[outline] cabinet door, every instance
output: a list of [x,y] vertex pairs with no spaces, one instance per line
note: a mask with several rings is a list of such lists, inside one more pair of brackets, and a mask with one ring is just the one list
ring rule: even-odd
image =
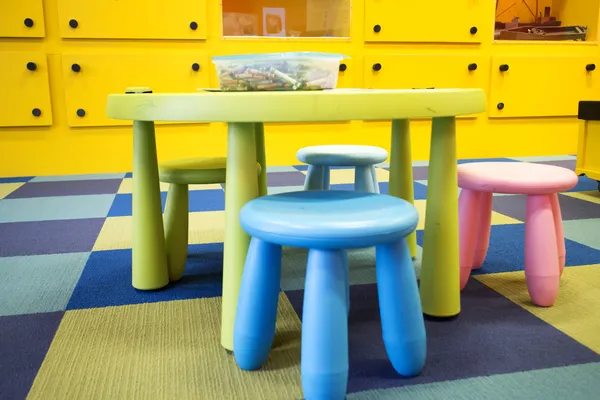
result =
[[444,88],[486,88],[489,74],[489,58],[474,55],[472,56],[464,55],[372,55],[365,57],[364,68],[364,76],[365,88],[378,89]]
[[52,125],[52,114],[49,87],[47,59],[45,53],[35,52],[14,52],[7,53],[0,52],[0,64],[2,71],[0,75],[0,126],[5,127],[48,126]]
[[360,61],[355,57],[354,57],[340,61],[340,70],[336,87],[339,88],[351,88],[356,87],[355,82],[359,72],[357,69],[360,68]]
[[166,2],[159,0],[147,0],[143,1],[129,0],[57,0],[58,8],[60,33],[63,38],[82,38],[181,39],[206,39],[206,0],[175,0]]
[[114,120],[106,117],[106,101],[109,94],[124,93],[127,87],[140,86],[150,87],[155,92],[194,92],[199,88],[208,87],[209,69],[213,68],[206,55],[180,54],[146,55],[104,55],[72,54],[62,56],[62,68],[65,87],[67,117],[69,125],[73,127],[94,126],[127,125],[130,121]]
[[45,37],[45,28],[43,6],[42,0],[0,0],[0,37]]
[[600,68],[600,57],[572,56],[501,56],[493,57],[492,64],[490,99],[489,113],[490,117],[533,117],[556,116],[577,116],[579,100],[600,100]]
[[479,43],[485,40],[491,40],[493,22],[494,2],[489,0],[465,0],[439,1],[433,2],[429,1],[389,0],[365,0],[365,41],[376,42],[432,42]]

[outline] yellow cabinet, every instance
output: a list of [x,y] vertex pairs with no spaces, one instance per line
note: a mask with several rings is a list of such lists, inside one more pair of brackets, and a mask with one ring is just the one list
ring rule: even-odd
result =
[[494,2],[489,0],[456,0],[436,1],[433,5],[431,1],[388,0],[365,0],[365,41],[372,42],[428,42],[479,43],[491,40],[493,22]]
[[160,0],[147,0],[143,1],[125,0],[57,0],[58,8],[60,33],[63,38],[108,38],[155,39],[206,39],[206,0],[175,0],[167,2]]
[[47,61],[45,53],[35,52],[0,52],[0,66],[2,73],[0,73],[0,126],[5,127],[48,126],[52,125],[52,114],[49,87]]
[[0,37],[45,37],[45,30],[43,6],[42,0],[0,0]]
[[73,127],[123,125],[128,122],[106,118],[106,101],[109,93],[124,93],[127,87],[138,86],[148,86],[155,92],[194,92],[199,88],[208,87],[209,70],[213,68],[206,55],[183,54],[139,55],[132,54],[124,55],[111,54],[107,55],[73,54],[62,56],[62,69],[65,88],[66,108],[68,124]]
[[378,89],[449,88],[486,88],[489,71],[489,58],[479,56],[457,55],[371,55],[364,58],[364,78],[365,88]]
[[501,56],[493,57],[492,64],[489,111],[489,117],[535,117],[558,116],[576,116],[579,100],[600,100],[600,58],[592,56],[573,56],[557,55],[555,56]]

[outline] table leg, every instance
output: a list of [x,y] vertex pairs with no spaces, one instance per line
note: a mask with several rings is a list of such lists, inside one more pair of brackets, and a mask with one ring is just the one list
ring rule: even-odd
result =
[[427,203],[426,210],[422,266],[420,279],[420,290],[423,312],[427,316],[444,318],[457,316],[460,312],[459,234],[458,223],[458,196],[455,118],[451,117],[433,118],[429,169],[428,174]]
[[266,196],[268,193],[267,170],[266,157],[265,145],[264,130],[264,123],[255,123],[255,139],[256,147],[257,161],[261,166],[261,171],[258,182],[259,186],[259,196]]
[[132,284],[136,289],[145,290],[159,289],[167,285],[169,281],[162,214],[154,123],[146,121],[133,121],[133,168],[132,217]]
[[226,183],[225,198],[225,229],[223,267],[223,280],[221,334],[221,344],[225,349],[233,351],[233,332],[236,310],[242,275],[250,239],[240,226],[239,215],[241,208],[249,201],[258,197],[258,183],[256,177],[256,164],[257,160],[255,134],[255,123],[229,123],[228,131]]
[[[389,193],[390,195],[401,198],[414,205],[414,188],[411,149],[410,126],[409,120],[392,120],[392,132],[390,158]],[[414,231],[406,239],[413,260],[417,253],[416,234]]]

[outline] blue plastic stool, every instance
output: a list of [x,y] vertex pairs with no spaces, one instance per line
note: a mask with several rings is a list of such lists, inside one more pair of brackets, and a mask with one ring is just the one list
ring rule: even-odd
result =
[[309,248],[309,252],[304,295],[301,360],[302,382],[305,399],[341,399],[345,398],[348,376],[348,322],[349,300],[348,266],[346,249],[376,246],[377,280],[383,338],[388,356],[395,370],[401,375],[410,376],[418,374],[424,366],[426,355],[425,329],[415,273],[405,237],[415,230],[418,220],[417,210],[406,201],[386,195],[344,191],[305,191],[272,195],[252,200],[243,207],[240,214],[241,227],[252,236],[241,284],[234,328],[234,353],[237,364],[244,370],[259,369],[268,357],[274,337],[280,282],[282,246]]
[[300,161],[309,165],[304,186],[304,190],[325,190],[329,189],[330,177],[330,167],[335,166],[355,167],[355,191],[371,193],[379,193],[379,187],[376,175],[375,165],[385,161],[388,156],[388,152],[384,149],[372,146],[346,145],[327,145],[325,146],[315,146],[302,148],[297,153],[297,157]]

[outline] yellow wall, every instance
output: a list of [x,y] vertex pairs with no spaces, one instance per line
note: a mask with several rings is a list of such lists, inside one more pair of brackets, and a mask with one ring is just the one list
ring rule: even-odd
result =
[[[155,91],[192,91],[205,85],[217,86],[209,56],[220,54],[291,51],[320,51],[341,53],[353,56],[340,81],[341,86],[368,87],[483,87],[488,93],[489,113],[458,120],[459,157],[493,157],[575,153],[578,125],[575,117],[578,100],[600,98],[600,69],[592,73],[584,71],[588,63],[600,63],[600,54],[596,43],[492,43],[495,3],[489,0],[436,0],[425,3],[388,0],[355,0],[352,4],[351,39],[300,39],[258,38],[222,39],[221,34],[221,7],[217,1],[173,0],[167,3],[157,0],[87,0],[44,0],[42,20],[36,19],[36,29],[42,28],[42,38],[0,38],[0,60],[13,60],[0,64],[0,75],[15,77],[0,82],[0,120],[28,126],[0,127],[0,176],[110,172],[131,170],[132,139],[129,126],[105,119],[103,106],[107,92],[123,92],[126,86],[152,86]],[[344,124],[292,125],[267,125],[267,151],[269,165],[289,165],[295,163],[295,152],[301,146],[323,143],[366,143],[389,147],[389,122],[353,122]],[[222,124],[200,125],[161,124],[158,128],[159,159],[183,157],[225,155],[225,128]],[[105,36],[131,33],[133,21],[148,20],[141,34],[151,35],[158,30],[169,40],[61,38],[75,35],[65,23],[76,16],[82,22],[77,32],[90,32],[94,21],[107,32]],[[31,32],[22,27],[23,15],[31,12],[42,0],[23,0],[19,6],[2,1],[0,5],[0,36],[10,36],[1,30],[12,23],[23,37]],[[413,154],[415,159],[427,159],[430,122],[414,121]],[[47,104],[44,94],[49,87],[50,104],[37,119],[29,111],[34,104]],[[37,72],[24,70],[22,61],[28,57],[39,58]],[[198,20],[199,29],[193,33],[181,25],[182,18]],[[592,0],[594,7],[582,15],[592,15],[595,33],[598,22],[598,0]],[[153,4],[171,7],[172,11],[142,12],[138,10]],[[69,68],[75,62],[82,64],[82,72],[76,75]],[[193,62],[201,63],[201,71],[194,74],[188,66]],[[512,68],[506,73],[499,73],[498,64],[509,63]],[[82,119],[74,113],[78,107],[86,108],[86,116]],[[375,22],[383,26],[381,34],[373,34],[372,27]],[[374,62],[382,63],[383,69],[377,73],[370,68]],[[472,62],[479,64],[476,71],[468,72],[465,67]],[[39,83],[47,72],[50,86]],[[162,15],[164,22],[157,25],[152,19]],[[479,27],[476,36],[468,32],[471,26]],[[502,112],[495,107],[500,101],[506,105]],[[91,3],[101,5],[98,10],[90,8]]]

